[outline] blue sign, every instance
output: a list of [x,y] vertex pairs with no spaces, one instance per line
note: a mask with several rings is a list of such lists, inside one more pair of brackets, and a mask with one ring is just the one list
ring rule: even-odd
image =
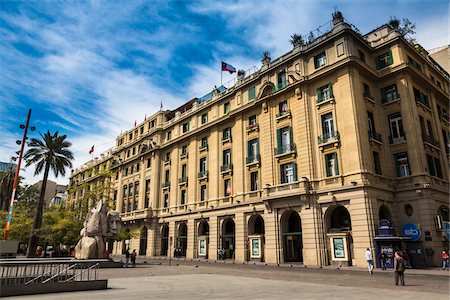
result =
[[418,241],[421,235],[421,231],[418,225],[417,224],[407,223],[409,224],[405,224],[402,229],[402,233],[404,237],[411,237],[412,242],[413,241]]
[[450,239],[450,222],[448,222],[444,221],[443,224],[444,222],[444,227],[445,233],[448,239]]

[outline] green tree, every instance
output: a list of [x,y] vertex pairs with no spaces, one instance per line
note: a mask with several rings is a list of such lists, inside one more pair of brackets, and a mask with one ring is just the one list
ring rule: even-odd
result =
[[9,211],[9,206],[12,192],[13,188],[13,184],[15,176],[15,170],[11,167],[4,172],[0,173],[0,199],[1,211]]
[[42,141],[33,137],[29,145],[29,150],[25,153],[24,158],[27,162],[27,166],[34,164],[36,164],[34,175],[37,176],[44,170],[44,174],[42,186],[37,204],[37,208],[29,241],[27,253],[27,257],[34,257],[39,240],[43,214],[44,198],[46,186],[50,169],[51,168],[56,178],[60,175],[65,175],[65,167],[72,167],[73,153],[68,149],[72,144],[66,140],[67,136],[65,135],[59,135],[57,130],[53,135],[48,130],[46,134],[41,134]]
[[[32,223],[34,211],[34,206],[24,203],[19,202],[14,204],[12,219],[10,226],[9,235],[9,239],[12,240],[18,241],[25,244],[28,241],[32,227]],[[7,220],[8,212],[1,212],[0,228],[0,235],[3,236],[4,234],[6,222]]]
[[300,46],[304,44],[304,41],[302,36],[301,35],[294,33],[296,34],[291,35],[290,43],[291,43],[294,48],[298,46]]

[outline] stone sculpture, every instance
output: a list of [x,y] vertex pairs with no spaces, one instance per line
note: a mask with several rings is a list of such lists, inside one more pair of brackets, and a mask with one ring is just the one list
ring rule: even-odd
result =
[[118,212],[114,211],[106,212],[106,204],[101,201],[99,201],[98,205],[89,212],[84,223],[84,228],[80,231],[81,238],[75,248],[75,258],[80,259],[106,258],[106,245],[104,237],[112,237],[119,234],[121,226],[121,220]]

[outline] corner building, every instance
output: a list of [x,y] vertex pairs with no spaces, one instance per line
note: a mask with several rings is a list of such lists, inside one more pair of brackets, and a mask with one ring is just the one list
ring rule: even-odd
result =
[[[439,253],[449,245],[442,226],[448,221],[448,137],[449,127],[448,108],[449,76],[419,45],[413,46],[396,30],[386,24],[363,36],[355,31],[337,12],[334,16],[328,32],[273,60],[266,59],[258,71],[238,77],[235,85],[227,89],[220,88],[201,98],[195,98],[173,111],[160,111],[134,128],[118,136],[115,147],[109,155],[73,172],[71,185],[79,185],[84,172],[105,161],[114,175],[113,205],[120,212],[127,230],[140,229],[140,236],[131,239],[129,248],[138,250],[140,255],[214,259],[219,257],[239,261],[263,261],[269,263],[302,263],[306,265],[339,265],[366,266],[364,251],[369,247],[377,258],[380,252],[407,248],[416,267],[440,264]],[[114,244],[114,254],[121,254],[125,242]],[[404,232],[403,226],[413,224],[418,228],[408,231]],[[77,194],[71,194],[72,202],[77,202]]]

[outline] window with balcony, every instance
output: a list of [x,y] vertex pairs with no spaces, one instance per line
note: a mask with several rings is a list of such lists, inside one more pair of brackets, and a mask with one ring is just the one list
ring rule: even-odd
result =
[[189,131],[189,122],[182,124],[182,132],[185,133]]
[[381,164],[380,156],[378,152],[373,151],[373,152],[374,170],[376,174],[381,175],[382,175]]
[[363,96],[367,99],[372,100],[370,101],[374,101],[374,97],[371,94],[369,85],[368,85],[365,83],[363,83],[363,90],[364,88]]
[[428,170],[429,174],[436,177],[443,178],[443,177],[440,160],[439,158],[427,154]]
[[315,69],[317,69],[321,67],[326,65],[327,61],[326,60],[326,52],[324,51],[322,52],[316,56],[314,58]]
[[201,124],[206,124],[208,121],[208,114],[206,113],[202,115],[201,118]]
[[403,128],[401,114],[397,113],[389,116],[390,136],[390,143],[392,144],[396,144],[405,141],[405,134]]
[[145,186],[145,188],[144,207],[147,208],[149,207],[149,203],[150,195],[149,196],[150,188],[150,179],[146,179]]
[[250,175],[250,190],[253,191],[257,191],[259,188],[258,172],[251,172]]
[[181,167],[181,174],[180,183],[186,183],[187,181],[187,164],[183,164]]
[[326,143],[332,141],[333,141],[338,138],[338,133],[335,131],[334,126],[334,122],[332,113],[331,112],[321,116],[322,128],[322,136],[320,136],[318,140],[319,144]]
[[199,172],[198,176],[199,178],[203,178],[207,176],[207,162],[206,157],[204,157],[200,159],[199,168]]
[[230,104],[230,102],[226,102],[225,104],[224,102],[224,114],[228,114],[229,113],[231,109]]
[[338,176],[339,175],[338,160],[337,154],[335,151],[334,153],[330,153],[325,155],[325,159],[326,175],[328,177]]
[[295,151],[295,146],[292,141],[292,130],[290,126],[279,129],[277,129],[277,146],[275,153],[277,155],[288,153]]
[[409,165],[408,161],[408,157],[406,152],[402,152],[404,153],[399,153],[394,155],[395,164],[396,168],[396,173],[398,178],[399,177],[410,176],[411,174]]
[[231,152],[231,150],[229,149],[227,149],[223,151],[223,155],[222,156],[223,160],[222,161],[221,172],[228,172],[232,170]]
[[420,71],[422,71],[422,65],[420,64],[415,60],[409,56],[408,57],[408,61],[409,65],[413,66],[414,67]]
[[368,119],[369,135],[369,139],[374,140],[381,142],[382,140],[381,134],[376,131],[374,116],[372,112],[368,111],[367,113],[368,115]]
[[226,128],[222,130],[222,141],[230,141],[231,139],[231,128]]
[[200,151],[207,150],[208,148],[207,137],[203,137],[201,140],[200,145]]
[[148,158],[147,161],[146,167],[149,168],[151,167],[151,158]]
[[254,163],[258,163],[260,161],[259,154],[259,146],[258,139],[254,139],[249,141],[248,140],[248,145],[247,150],[248,150],[246,162],[248,164]]
[[201,185],[200,190],[200,201],[202,202],[206,201],[207,186],[205,185]]
[[255,99],[256,97],[256,89],[257,88],[253,87],[249,89],[248,92],[248,101],[251,101]]
[[183,145],[181,151],[181,158],[187,157],[188,151],[188,147],[187,145]]
[[164,208],[168,208],[169,204],[169,195],[170,194],[166,193],[164,195],[164,205],[163,203]]
[[288,103],[286,99],[285,101],[280,102],[278,106],[279,106],[279,112],[276,117],[279,119],[290,115],[290,111],[288,107]]
[[375,61],[377,70],[378,69],[381,69],[393,64],[393,58],[391,50],[388,50],[388,51],[378,56]]
[[133,210],[137,210],[138,208],[139,192],[139,182],[135,182],[134,187],[134,197],[133,206]]
[[224,182],[224,196],[227,197],[231,196],[232,192],[231,181],[231,179],[225,179]]
[[296,163],[288,163],[286,164],[282,164],[280,167],[281,178],[281,182],[282,184],[286,183],[290,183],[296,181],[297,181],[297,174],[296,167]]
[[170,164],[171,160],[171,152],[166,152],[165,154],[164,163],[165,165]]
[[381,89],[381,99],[383,104],[398,100],[400,97],[398,93],[397,94],[397,89],[395,84],[388,86]]
[[181,190],[180,199],[180,203],[181,205],[185,205],[186,203],[186,190]]
[[424,105],[429,108],[430,108],[430,106],[428,96],[423,93],[419,90],[415,88],[413,88],[415,99],[418,102]]
[[317,103],[320,103],[324,101],[329,100],[334,98],[331,84],[327,84],[327,85],[321,87],[316,90],[317,98]]
[[277,85],[273,87],[273,91],[274,93],[283,89],[287,86],[287,82],[286,73],[283,69],[283,71],[278,72],[277,77]]

